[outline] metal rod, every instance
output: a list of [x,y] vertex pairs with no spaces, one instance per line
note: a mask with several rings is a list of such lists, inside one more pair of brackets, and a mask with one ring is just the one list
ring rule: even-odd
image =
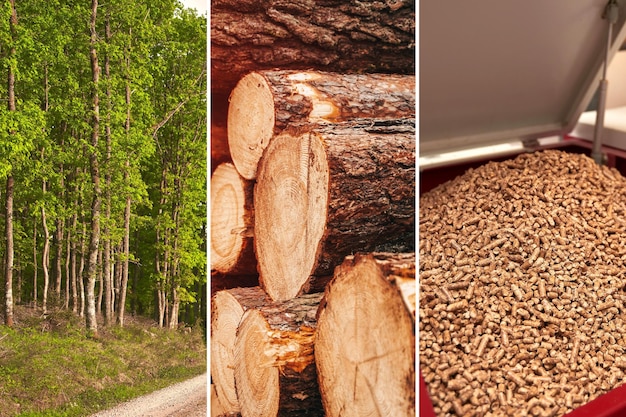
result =
[[598,106],[596,113],[596,119],[594,131],[594,140],[593,140],[591,156],[598,165],[604,164],[604,156],[601,150],[602,142],[602,135],[604,127],[604,122],[606,106],[608,86],[607,73],[609,63],[613,24],[617,21],[618,13],[618,6],[615,0],[610,0],[605,9],[603,17],[608,20],[607,42],[603,67],[602,78],[599,83]]

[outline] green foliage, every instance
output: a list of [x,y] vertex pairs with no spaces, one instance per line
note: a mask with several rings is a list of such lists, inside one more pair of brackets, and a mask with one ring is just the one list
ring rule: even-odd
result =
[[[100,3],[96,22],[98,35],[96,47],[100,66],[100,140],[96,150],[90,145],[92,112],[92,76],[89,53],[89,3],[70,0],[16,1],[18,24],[13,34],[9,26],[10,7],[8,1],[0,4],[0,80],[0,97],[6,97],[8,67],[16,73],[17,110],[11,112],[3,105],[0,112],[0,181],[12,174],[15,180],[15,240],[16,276],[21,276],[23,301],[32,299],[34,264],[41,273],[43,242],[42,208],[51,237],[59,229],[63,238],[78,243],[76,259],[81,259],[80,247],[83,225],[90,225],[92,191],[88,156],[95,150],[100,162],[100,184],[104,196],[102,210],[111,214],[100,218],[104,233],[100,242],[110,241],[117,269],[126,258],[132,260],[129,302],[141,302],[141,311],[152,314],[156,310],[154,292],[157,287],[156,258],[167,252],[171,262],[179,266],[165,280],[170,287],[180,287],[180,298],[183,303],[206,302],[195,290],[197,282],[206,282],[205,260],[206,148],[206,17],[181,8],[176,0],[139,1],[115,0]],[[127,198],[131,200],[130,253],[127,257],[120,248],[124,235],[124,214]],[[67,242],[63,241],[61,253],[52,241],[50,258],[62,257],[63,265],[61,280],[64,289],[68,279],[65,270]],[[166,240],[156,230],[178,238]],[[0,255],[6,250],[4,240],[0,239]],[[43,291],[41,281],[38,285],[40,299]],[[51,264],[51,281],[56,278]],[[108,22],[110,37],[104,31]],[[166,180],[163,188],[161,182],[164,172]],[[71,226],[76,215],[77,226]]]

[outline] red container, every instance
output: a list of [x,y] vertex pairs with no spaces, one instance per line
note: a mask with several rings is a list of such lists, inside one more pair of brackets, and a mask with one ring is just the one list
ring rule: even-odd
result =
[[[618,387],[569,413],[564,417],[626,417],[626,384]],[[426,192],[440,184],[453,179],[467,170],[484,164],[491,161],[499,161],[511,158],[516,155],[505,157],[490,158],[425,170],[420,173],[420,194]],[[564,141],[559,143],[537,148],[537,150],[552,149],[556,148],[571,153],[581,153],[589,155],[591,151],[591,142],[571,137],[566,137]],[[626,178],[626,151],[607,147],[601,147],[607,159],[607,165],[615,168]],[[420,371],[419,392],[419,416],[426,417],[436,417],[426,384]]]

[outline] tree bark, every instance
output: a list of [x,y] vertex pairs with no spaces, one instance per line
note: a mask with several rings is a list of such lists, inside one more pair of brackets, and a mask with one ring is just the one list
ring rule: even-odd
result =
[[[78,281],[79,279],[77,270],[78,254],[78,242],[80,233],[78,231],[78,214],[74,211],[72,218],[72,225],[71,229],[73,235],[71,241],[71,264],[72,310],[74,313],[78,313],[78,308],[79,298],[78,291]],[[74,201],[74,206],[77,210],[78,206],[78,196]],[[77,184],[74,191],[78,192],[79,187]]]
[[415,253],[378,253],[348,257],[335,271],[334,277],[327,287],[319,309],[315,345],[318,376],[324,408],[328,417],[346,416],[411,417],[415,415]]
[[[82,231],[80,241],[80,259],[77,276],[78,282],[79,299],[80,303],[78,315],[83,318],[85,315],[86,297],[84,268],[85,270],[85,261],[89,255],[87,252],[88,248],[86,248],[86,237],[87,233],[86,228],[86,223],[83,221],[81,221],[82,227]],[[94,308],[95,306],[95,299],[94,301]],[[89,262],[88,258],[86,262]]]
[[[104,287],[103,289],[104,284],[103,269],[99,267],[98,273],[98,277],[97,282],[99,283],[98,288],[98,292],[96,302],[96,314],[102,314],[102,302],[104,294]],[[103,250],[101,247],[98,253],[98,261],[101,266],[102,264]]]
[[[124,326],[125,307],[129,274],[130,250],[130,223],[132,198],[127,188],[124,215],[123,261],[122,280],[120,290],[119,305],[118,309],[117,322],[120,327]],[[130,67],[130,51],[131,45],[125,51],[125,64],[126,68],[125,83],[125,96],[126,112],[125,129],[126,137],[130,138],[131,122],[131,90]],[[130,160],[126,158],[124,172],[124,184],[130,189]],[[132,34],[131,29],[129,29],[129,36]]]
[[271,301],[259,286],[247,288],[236,288],[216,292],[211,301],[212,312],[211,317],[211,374],[219,402],[226,413],[239,413],[240,409],[235,387],[234,370],[235,366],[234,351],[237,329],[243,315],[245,311],[259,307]]
[[[44,281],[43,291],[42,298],[42,303],[43,315],[47,314],[47,302],[49,286],[50,277],[49,276],[49,263],[50,241],[50,235],[49,230],[47,224],[47,220],[46,215],[45,208],[42,204],[41,211],[41,215],[42,223],[44,234],[44,244],[42,258],[42,266]],[[42,190],[45,197],[46,191],[46,180],[43,181]],[[43,149],[42,151],[42,158],[43,156]]]
[[253,194],[254,182],[243,179],[231,163],[224,163],[217,168],[211,178],[211,270],[235,277],[242,275],[251,276],[257,275],[256,260],[254,253],[253,235],[254,221]]
[[314,335],[316,324],[316,314],[322,294],[316,293],[298,297],[282,303],[272,303],[245,312],[239,325],[235,342],[234,363],[235,384],[242,416],[324,416],[317,381],[313,349]]
[[[13,209],[14,187],[14,180],[12,172],[8,173],[6,181],[6,200],[5,223],[6,250],[5,255],[5,312],[4,323],[9,327],[13,327],[13,285],[14,253],[13,228]],[[11,62],[8,67],[7,84],[8,102],[8,112],[16,112],[15,85],[15,68]],[[9,20],[12,43],[9,52],[10,58],[14,58],[16,54],[16,49],[15,45],[16,41],[18,20],[15,5],[15,0],[10,0],[10,9],[11,15]]]
[[410,0],[348,2],[337,0],[321,2],[303,2],[295,0],[266,0],[260,1],[217,0],[211,2],[211,73],[213,93],[226,97],[239,79],[248,72],[279,67],[285,69],[312,69],[340,72],[376,72],[413,74],[415,70],[415,2]]
[[[414,120],[391,120],[379,122],[348,123],[289,130],[274,138],[266,150],[260,165],[254,196],[255,216],[255,246],[261,285],[275,301],[286,300],[311,289],[321,288],[345,256],[360,251],[414,251],[415,233],[415,153]],[[317,283],[310,279],[314,275]]]
[[[61,303],[62,299],[61,293],[63,264],[62,260],[63,254],[63,240],[64,234],[63,225],[64,223],[62,218],[58,217],[56,220],[55,241],[56,250],[54,264],[55,262],[55,286],[54,290],[59,303]],[[61,189],[62,194],[61,198],[63,199],[64,187],[63,173],[63,169],[61,166]]]
[[247,179],[255,179],[258,162],[272,137],[278,134],[289,125],[333,123],[362,119],[376,120],[410,118],[415,118],[415,76],[409,76],[382,74],[343,74],[307,71],[274,70],[250,73],[241,79],[231,94],[228,112],[228,140],[230,152],[233,162],[242,176]]
[[38,294],[38,262],[37,229],[37,223],[35,220],[33,223],[33,284],[33,309],[37,310]]
[[64,308],[69,310],[70,295],[70,291],[72,280],[72,241],[73,237],[71,228],[67,226],[67,240],[66,244],[65,265],[65,273],[66,277],[65,288],[65,293]]
[[14,322],[13,317],[13,288],[12,284],[13,278],[14,254],[13,227],[13,207],[14,185],[14,178],[10,173],[6,181],[6,200],[5,223],[6,250],[5,255],[5,307],[4,322],[7,327],[12,327]]
[[100,221],[101,199],[100,178],[98,154],[98,147],[100,119],[98,86],[100,69],[96,47],[97,40],[96,23],[98,4],[98,0],[92,0],[91,8],[90,27],[90,56],[92,75],[92,95],[93,105],[91,147],[89,154],[91,175],[93,188],[93,198],[91,208],[91,235],[89,247],[88,267],[86,289],[86,300],[87,304],[86,315],[86,324],[88,335],[92,337],[98,337],[98,327],[96,318],[94,289],[97,276],[97,260],[100,237]]
[[[105,54],[104,59],[104,79],[106,86],[106,103],[105,128],[106,150],[105,175],[105,222],[103,239],[104,253],[102,254],[104,282],[104,325],[107,326],[111,324],[113,320],[113,312],[112,291],[113,293],[111,266],[111,235],[110,231],[111,215],[111,180],[112,176],[111,157],[112,140],[111,125],[111,117],[112,105],[111,92],[110,63],[109,54]],[[105,19],[105,39],[107,44],[110,44],[111,37],[110,20],[108,10]]]
[[[130,239],[129,241],[130,231],[131,203],[130,194],[127,194],[124,215],[124,227],[123,248],[122,275],[118,307],[117,316],[117,322],[120,327],[124,326],[125,307],[128,283],[129,273],[130,247]],[[126,160],[125,171],[124,176],[126,185],[129,183],[129,173],[130,165],[129,160]]]

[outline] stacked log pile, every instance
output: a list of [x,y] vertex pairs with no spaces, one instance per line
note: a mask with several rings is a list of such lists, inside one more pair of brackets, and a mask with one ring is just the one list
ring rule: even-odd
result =
[[[211,342],[212,416],[259,416],[414,415],[415,296],[405,290],[415,286],[415,147],[414,2],[330,2],[318,3],[265,0],[236,1],[212,1],[211,240]],[[325,359],[316,363],[320,348]],[[338,353],[334,341],[344,344]]]
[[[414,76],[373,75],[271,70],[245,75],[232,93],[227,128],[231,162],[218,165],[211,178],[211,252],[212,278],[219,282],[212,286],[211,369],[215,397],[224,415],[260,416],[299,415],[414,415],[414,355],[415,349],[414,308],[404,302],[401,288],[414,286],[415,175]],[[318,341],[326,352],[321,366],[315,362]],[[334,394],[340,380],[348,389]],[[337,340],[344,344],[342,352],[335,352]],[[318,317],[324,328],[317,333]],[[343,368],[346,378],[335,373]],[[371,253],[351,257],[355,253]]]

